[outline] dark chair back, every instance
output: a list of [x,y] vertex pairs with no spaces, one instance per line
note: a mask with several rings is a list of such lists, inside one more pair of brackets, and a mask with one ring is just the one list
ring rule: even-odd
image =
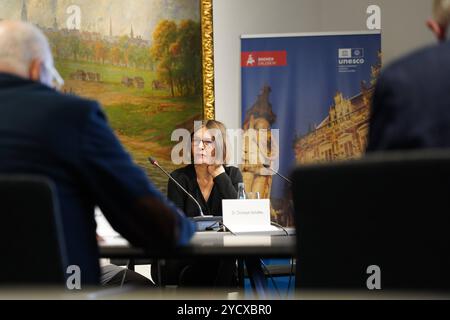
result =
[[31,176],[0,176],[0,248],[1,261],[0,266],[0,285],[5,286],[28,285],[56,285],[64,283],[64,269],[66,258],[61,222],[56,199],[54,195],[55,189],[52,183],[47,178]]
[[374,265],[381,269],[381,289],[405,290],[412,289],[450,290],[450,151],[431,151],[424,152],[381,154],[368,156],[361,160],[330,164],[299,167],[293,174],[293,186],[298,247],[297,275],[296,280],[297,288],[314,289],[367,289],[367,280],[373,272],[367,273],[367,268]]

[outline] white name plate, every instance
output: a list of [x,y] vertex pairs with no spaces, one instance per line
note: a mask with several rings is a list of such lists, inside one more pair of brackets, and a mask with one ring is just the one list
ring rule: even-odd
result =
[[259,232],[278,230],[275,227],[271,226],[270,213],[270,199],[258,199],[256,200],[222,200],[223,212],[223,223],[231,232],[236,233]]

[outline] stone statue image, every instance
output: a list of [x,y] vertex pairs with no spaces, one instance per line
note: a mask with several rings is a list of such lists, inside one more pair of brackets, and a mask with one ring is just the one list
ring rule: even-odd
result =
[[[269,96],[272,89],[268,86],[264,86],[255,103],[248,111],[243,124],[244,133],[243,150],[244,148],[243,159],[243,164],[241,168],[245,185],[246,192],[258,192],[262,199],[270,199],[272,182],[272,172],[264,167],[264,165],[272,165],[274,160],[279,154],[277,145],[272,137],[271,130],[273,125],[276,120],[276,116],[272,110],[272,106],[269,101]],[[272,209],[272,215],[276,214]]]

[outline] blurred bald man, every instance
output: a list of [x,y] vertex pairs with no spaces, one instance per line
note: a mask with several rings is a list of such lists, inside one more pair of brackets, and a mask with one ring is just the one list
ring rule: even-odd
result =
[[447,38],[450,21],[450,0],[435,0],[433,4],[433,18],[427,22],[428,26],[433,32],[440,44],[425,48],[415,52],[395,62],[384,70],[377,84],[374,96],[370,126],[370,131],[367,151],[394,150],[440,148],[450,148],[450,43]]
[[29,174],[45,176],[52,180],[56,186],[68,252],[68,264],[81,267],[82,284],[98,284],[100,273],[94,207],[99,206],[114,229],[136,246],[161,249],[170,248],[187,243],[194,231],[194,227],[177,208],[165,199],[149,181],[143,171],[134,164],[114,134],[97,102],[61,94],[53,88],[62,85],[63,81],[53,66],[52,54],[46,37],[38,28],[24,22],[1,21],[0,29],[0,174]]

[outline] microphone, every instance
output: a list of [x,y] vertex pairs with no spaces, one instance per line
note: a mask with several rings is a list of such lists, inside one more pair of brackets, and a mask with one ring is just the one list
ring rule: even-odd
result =
[[157,167],[173,182],[196,204],[199,210],[199,212],[200,216],[194,217],[191,218],[195,221],[202,221],[217,222],[222,221],[222,217],[215,216],[209,215],[204,215],[202,208],[198,201],[180,184],[162,167],[159,164],[154,158],[150,157],[148,159],[151,164]]
[[268,169],[275,173],[275,174],[279,176],[286,181],[291,185],[292,185],[292,181],[283,175],[271,168],[272,167],[268,164],[263,164],[264,168]]

